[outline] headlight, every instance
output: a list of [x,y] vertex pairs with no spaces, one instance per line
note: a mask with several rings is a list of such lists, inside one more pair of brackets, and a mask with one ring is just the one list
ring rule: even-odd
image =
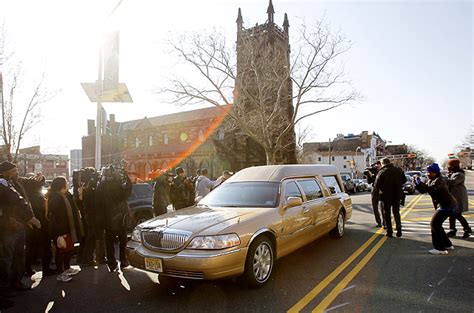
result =
[[188,246],[187,248],[192,249],[205,249],[203,250],[220,249],[229,248],[240,245],[240,237],[236,234],[225,234],[227,235],[205,236],[199,236],[194,238]]
[[132,231],[131,239],[132,241],[141,242],[141,228],[137,227]]

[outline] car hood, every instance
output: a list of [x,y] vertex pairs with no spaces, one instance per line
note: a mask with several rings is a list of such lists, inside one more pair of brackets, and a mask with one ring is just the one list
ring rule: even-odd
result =
[[221,231],[244,220],[263,213],[268,208],[231,208],[227,207],[223,208],[191,207],[162,215],[139,225],[142,229],[152,229],[156,228],[167,229],[181,230],[190,232],[194,235],[210,235],[217,234]]

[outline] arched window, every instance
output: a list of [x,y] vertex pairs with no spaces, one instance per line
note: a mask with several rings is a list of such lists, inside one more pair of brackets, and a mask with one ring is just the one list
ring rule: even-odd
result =
[[166,146],[169,142],[169,138],[167,134],[164,134],[163,138],[163,142]]

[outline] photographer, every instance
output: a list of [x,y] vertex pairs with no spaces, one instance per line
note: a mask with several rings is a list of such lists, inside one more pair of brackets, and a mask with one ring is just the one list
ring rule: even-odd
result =
[[380,192],[375,186],[375,181],[378,174],[382,166],[380,161],[376,161],[376,162],[372,164],[370,168],[366,168],[364,174],[367,178],[368,183],[373,185],[371,193],[371,197],[373,209],[374,214],[377,225],[377,227],[386,227],[385,219],[384,215],[383,208],[380,204],[379,193]]
[[130,218],[129,209],[127,201],[131,193],[132,186],[129,178],[123,169],[115,169],[112,165],[103,169],[101,180],[97,188],[97,208],[100,208],[104,222],[106,246],[107,262],[110,272],[116,271],[118,266],[115,256],[114,244],[117,238],[119,242],[119,255],[121,268],[127,267],[129,264],[126,258],[125,252],[127,237],[127,229],[130,222]]
[[162,173],[156,180],[154,186],[153,203],[154,215],[157,216],[167,213],[167,208],[170,203],[170,193],[171,183],[173,180],[172,174],[168,173]]
[[194,205],[194,191],[193,184],[191,180],[185,176],[185,172],[183,168],[177,166],[176,171],[176,175],[172,182],[171,187],[170,194],[172,203],[176,211],[177,210],[188,207]]
[[[103,222],[100,214],[98,214],[98,209],[96,205],[96,190],[99,178],[99,174],[93,167],[89,167],[74,172],[73,174],[74,194],[81,211],[85,230],[85,235],[83,241],[81,242],[80,257],[81,266],[93,266],[98,264],[96,263],[105,263],[105,256],[104,237]],[[94,250],[95,252],[95,261],[94,258]]]

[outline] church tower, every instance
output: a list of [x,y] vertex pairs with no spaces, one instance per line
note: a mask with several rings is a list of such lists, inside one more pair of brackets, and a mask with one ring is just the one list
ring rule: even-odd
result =
[[[289,32],[289,23],[287,14],[285,12],[282,27],[278,26],[274,20],[275,11],[271,0],[267,9],[267,19],[265,23],[256,25],[250,28],[244,28],[241,9],[239,8],[236,22],[237,26],[237,58],[236,97],[233,104],[245,114],[251,114],[255,102],[263,102],[270,115],[277,103],[282,117],[277,125],[269,125],[275,138],[288,125],[287,121],[293,116],[292,93],[292,84],[290,76],[290,55]],[[295,133],[293,128],[287,137],[283,139],[282,150],[277,153],[277,163],[290,164],[297,163],[296,154]],[[261,163],[265,164],[265,152],[262,159],[261,152],[257,152],[259,162],[251,162],[243,167]],[[247,145],[255,147],[250,141],[247,137]],[[259,73],[260,79],[255,78],[255,72]],[[262,89],[267,93],[262,96]],[[256,97],[260,101],[255,101]],[[280,96],[276,97],[279,92]]]

